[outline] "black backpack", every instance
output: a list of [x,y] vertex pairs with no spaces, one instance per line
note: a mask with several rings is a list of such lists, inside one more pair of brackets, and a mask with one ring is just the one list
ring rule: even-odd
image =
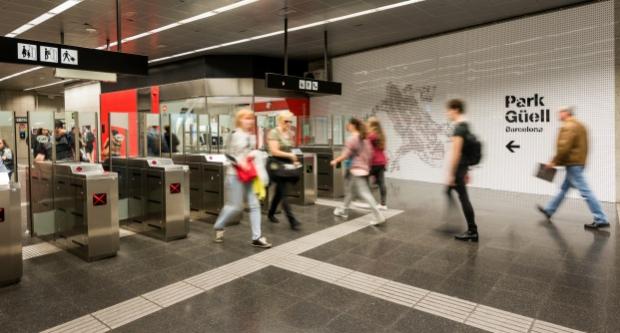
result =
[[481,162],[482,158],[482,144],[473,133],[469,132],[465,140],[463,150],[463,156],[468,166],[473,166],[477,165]]

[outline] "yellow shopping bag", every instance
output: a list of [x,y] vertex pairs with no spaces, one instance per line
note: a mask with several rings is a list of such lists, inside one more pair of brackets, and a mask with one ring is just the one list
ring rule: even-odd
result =
[[253,185],[253,190],[256,194],[259,200],[263,200],[266,196],[266,191],[264,183],[261,181],[259,177],[257,177],[253,180],[252,187]]

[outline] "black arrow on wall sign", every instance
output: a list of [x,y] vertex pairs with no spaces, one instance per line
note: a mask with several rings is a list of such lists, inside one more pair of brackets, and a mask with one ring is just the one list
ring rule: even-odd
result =
[[516,149],[520,148],[520,145],[516,145],[514,144],[514,140],[511,140],[506,146],[506,147],[511,153],[515,153],[514,149]]

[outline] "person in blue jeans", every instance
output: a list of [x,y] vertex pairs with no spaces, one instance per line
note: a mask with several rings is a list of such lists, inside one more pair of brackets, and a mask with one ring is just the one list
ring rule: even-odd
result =
[[566,170],[566,176],[559,193],[544,208],[538,205],[537,209],[549,219],[553,216],[564,199],[569,189],[573,188],[577,189],[585,200],[594,218],[593,222],[583,225],[587,228],[594,229],[609,227],[608,219],[596,197],[589,187],[585,179],[584,172],[588,151],[588,144],[587,131],[584,125],[575,119],[573,109],[568,107],[564,107],[559,110],[559,117],[562,122],[562,126],[559,133],[557,141],[556,154],[552,161],[545,166],[548,168],[554,168],[557,166],[565,166]]
[[[244,199],[248,201],[249,215],[252,237],[251,245],[256,247],[265,248],[269,248],[273,245],[261,234],[261,220],[260,203],[253,189],[251,182],[247,183],[243,183],[238,177],[236,169],[232,166],[228,166],[226,181],[228,190],[227,201],[214,224],[215,236],[214,242],[221,243],[224,241],[224,230],[226,225],[242,213]],[[238,111],[235,117],[236,129],[232,134],[228,143],[227,154],[232,157],[240,168],[247,169],[248,167],[247,157],[253,154],[256,147],[256,137],[253,132],[255,124],[255,118],[253,112],[247,109],[243,109]]]

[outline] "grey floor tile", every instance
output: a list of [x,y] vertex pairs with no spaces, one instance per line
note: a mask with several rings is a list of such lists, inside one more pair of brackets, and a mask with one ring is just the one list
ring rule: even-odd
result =
[[496,283],[495,288],[510,291],[521,293],[529,294],[537,296],[545,295],[549,293],[553,285],[549,282],[542,282],[540,281],[507,274],[504,276]]
[[346,314],[343,314],[330,321],[326,328],[326,331],[332,333],[371,333],[386,332],[387,328],[383,327],[372,321],[364,319],[356,318]]
[[275,285],[284,283],[288,280],[299,275],[296,273],[292,272],[282,269],[275,267],[271,266],[248,275],[242,278],[253,282],[265,285],[270,287]]
[[317,293],[322,289],[329,285],[329,284],[320,281],[312,278],[306,277],[302,275],[297,275],[280,283],[275,285],[274,288],[297,297],[306,298],[311,297]]
[[604,318],[604,313],[598,309],[591,309],[585,310],[581,308],[565,304],[566,303],[549,302],[545,302],[540,309],[537,317],[545,321],[575,329],[590,332],[595,332],[603,330],[606,325]]
[[481,304],[499,309],[505,311],[512,312],[519,315],[532,317],[536,317],[547,297],[543,295],[537,295],[516,291],[512,291],[500,289],[496,289],[491,291],[490,291],[484,299],[480,301]]
[[314,330],[323,328],[333,319],[337,317],[340,313],[339,311],[323,307],[314,303],[304,301],[296,304],[279,313],[276,317],[279,320],[284,324],[299,330]]
[[404,333],[417,332],[433,333],[458,332],[461,328],[462,324],[446,319],[415,310],[409,310],[401,316],[399,320],[394,325],[387,330],[391,332],[400,332]]
[[380,326],[387,327],[392,325],[399,319],[401,315],[410,310],[409,308],[395,303],[386,301],[381,299],[369,297],[360,301],[347,311],[347,314],[363,321],[368,321],[376,324]]
[[327,285],[317,293],[311,297],[307,299],[309,301],[330,309],[341,311],[345,311],[354,306],[363,299],[367,297],[367,296],[358,292],[334,285]]
[[412,268],[410,269],[406,269],[400,276],[395,279],[395,281],[411,285],[415,287],[432,290],[438,286],[445,280],[445,276],[427,272],[426,271],[422,271],[416,268]]
[[606,299],[606,294],[596,294],[587,292],[577,289],[560,286],[556,286],[549,295],[549,300],[554,302],[563,303],[585,309],[600,309],[605,307]]

